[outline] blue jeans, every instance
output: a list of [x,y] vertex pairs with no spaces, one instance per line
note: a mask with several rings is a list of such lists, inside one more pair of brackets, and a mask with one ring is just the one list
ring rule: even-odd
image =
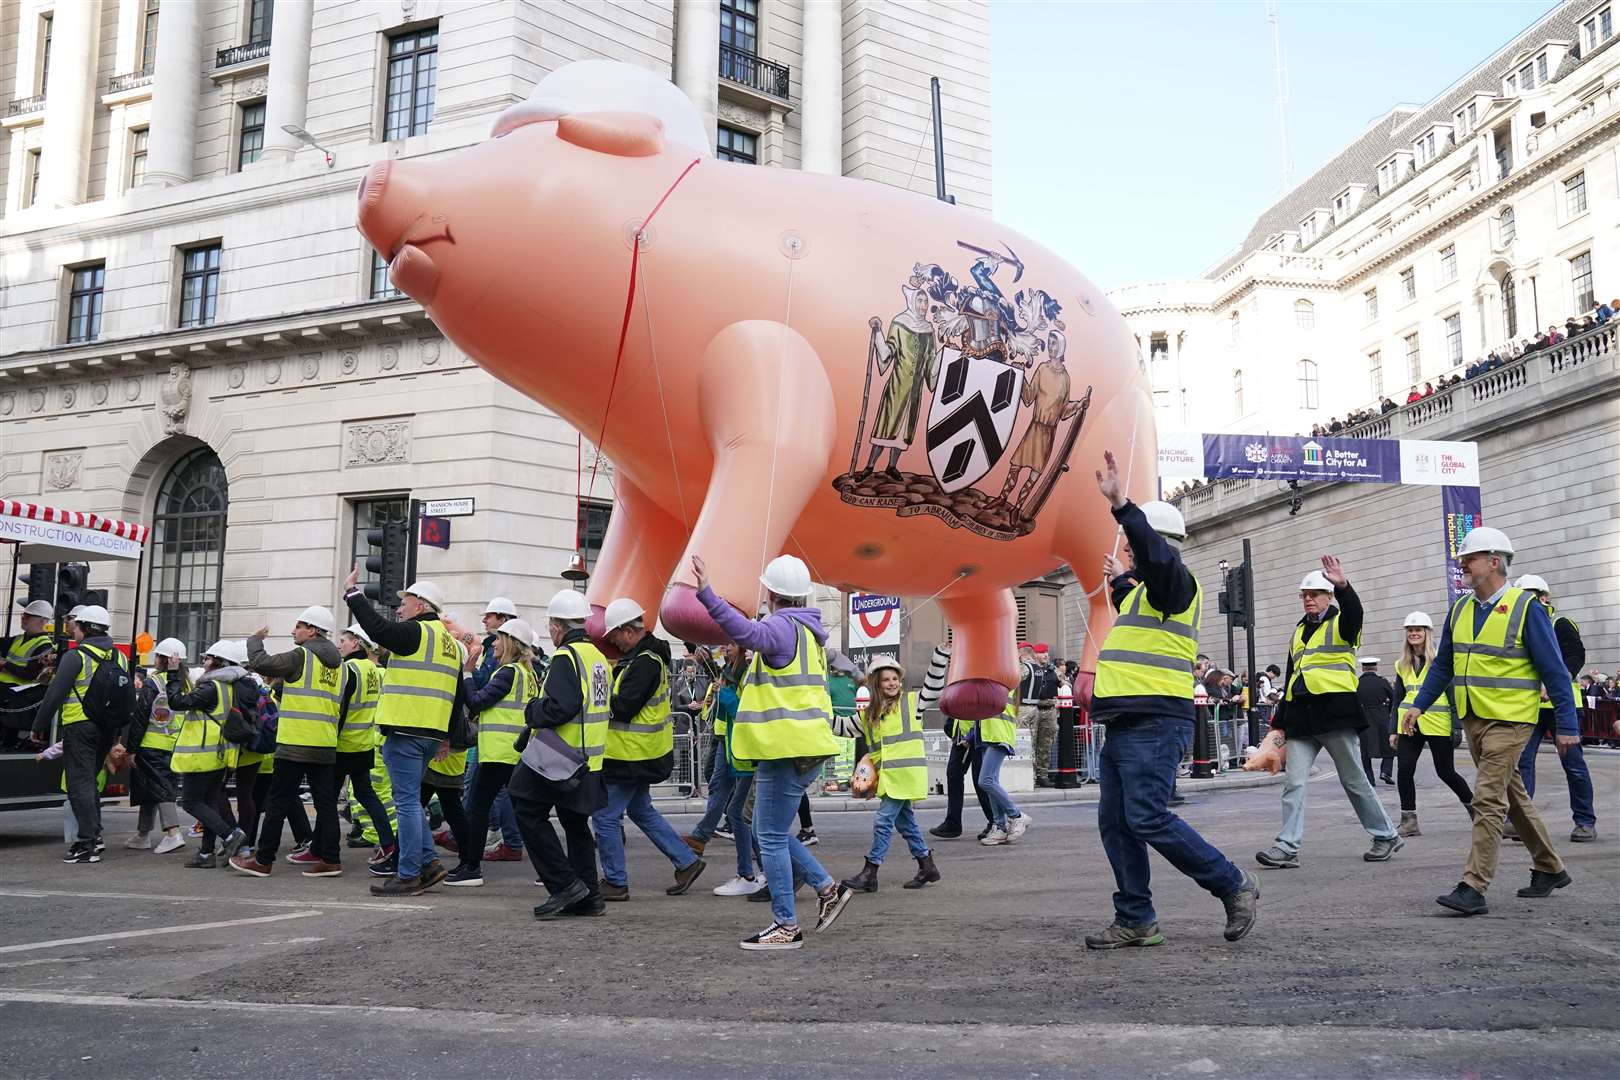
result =
[[776,922],[785,926],[797,926],[794,886],[796,873],[820,893],[833,883],[832,877],[797,838],[794,830],[800,801],[820,773],[819,767],[804,774],[798,773],[793,759],[758,761],[754,776],[755,800],[753,824],[761,855],[761,862],[770,890],[772,912]]
[[[490,817],[500,829],[503,843],[509,848],[522,851],[522,838],[517,826],[508,791],[503,787],[492,803]],[[464,775],[463,792],[464,811],[470,816],[472,812],[473,795],[478,769],[477,753],[475,747],[469,750],[467,767]],[[484,844],[484,836],[475,838],[478,844]]]
[[755,874],[754,860],[755,833],[745,819],[745,808],[754,777],[752,772],[733,772],[731,779],[731,797],[726,809],[726,816],[732,823],[737,862],[738,877],[753,878]]
[[431,830],[421,796],[423,777],[440,744],[440,739],[392,732],[386,734],[382,749],[383,761],[389,776],[396,811],[398,856],[397,873],[401,879],[410,879],[419,875],[423,867],[436,859]]
[[[1566,775],[1573,821],[1578,826],[1596,826],[1593,790],[1590,774],[1581,746],[1577,744],[1559,753],[1559,760]],[[1554,733],[1551,721],[1545,720],[1537,724],[1518,762],[1518,769],[1528,794],[1533,797],[1535,789],[1535,772],[1537,753],[1544,738],[1551,737]]]
[[1172,717],[1148,717],[1110,723],[1100,756],[1099,832],[1117,883],[1113,898],[1117,923],[1132,928],[1157,923],[1150,887],[1149,845],[1180,871],[1216,897],[1230,896],[1242,886],[1243,872],[1167,807],[1179,763],[1192,741],[1193,723]]
[[1292,854],[1299,853],[1305,827],[1306,791],[1312,765],[1320,752],[1325,749],[1333,760],[1339,780],[1363,827],[1374,839],[1393,839],[1397,833],[1360,764],[1360,739],[1356,730],[1340,729],[1314,737],[1289,738],[1286,745],[1285,782],[1282,797],[1284,816],[1282,828],[1276,839],[1277,846]]
[[734,814],[728,813],[736,783],[732,768],[725,755],[723,739],[715,738],[709,765],[709,793],[704,815],[693,829],[691,835],[696,839],[706,841],[712,838],[723,817],[730,819],[735,833],[735,823],[740,820],[740,813]]
[[914,858],[921,859],[930,853],[918,823],[910,800],[898,800],[883,795],[874,821],[872,846],[866,857],[870,863],[881,865],[890,846],[892,833],[897,829],[906,841],[909,851]]
[[607,805],[592,815],[592,825],[596,840],[604,880],[622,887],[628,884],[625,857],[623,819],[627,815],[666,857],[681,871],[699,859],[653,805],[648,783],[626,783],[609,781],[604,783],[607,795]]
[[1010,820],[1022,815],[1003,786],[999,783],[999,774],[1004,763],[1010,755],[1004,745],[983,743],[981,768],[976,783],[977,788],[984,793],[989,802],[993,824],[1005,830]]

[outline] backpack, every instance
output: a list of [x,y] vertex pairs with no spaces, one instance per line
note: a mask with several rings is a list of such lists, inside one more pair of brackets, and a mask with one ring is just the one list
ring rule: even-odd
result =
[[104,731],[114,732],[124,727],[134,714],[135,702],[134,684],[122,653],[112,648],[108,653],[106,662],[96,657],[87,650],[81,651],[81,663],[91,664],[91,673],[83,696],[75,688],[75,695],[88,718]]
[[232,684],[236,689],[233,705],[225,718],[222,728],[223,738],[240,746],[249,753],[270,754],[276,750],[279,722],[279,706],[269,688],[249,679],[242,679]]

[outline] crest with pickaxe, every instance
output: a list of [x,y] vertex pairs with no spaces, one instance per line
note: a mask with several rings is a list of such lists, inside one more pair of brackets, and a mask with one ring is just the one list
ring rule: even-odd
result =
[[991,250],[958,240],[957,245],[966,250],[1004,262],[1009,263],[1014,266],[1016,271],[1013,283],[1015,284],[1020,280],[1025,269],[1023,262],[1009,246],[1003,242],[1005,255]]

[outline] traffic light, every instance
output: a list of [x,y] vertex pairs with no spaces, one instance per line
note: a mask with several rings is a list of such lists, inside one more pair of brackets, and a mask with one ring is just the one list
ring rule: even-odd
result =
[[23,605],[42,600],[48,603],[53,601],[55,593],[57,573],[57,564],[34,563],[29,565],[26,574],[19,576],[18,580],[26,587],[26,594]]
[[1249,627],[1253,621],[1252,602],[1252,580],[1249,564],[1245,563],[1225,571],[1224,586],[1218,596],[1218,610],[1220,614],[1227,615],[1235,627]]
[[378,580],[364,585],[364,593],[368,598],[391,606],[398,602],[398,594],[408,585],[405,580],[408,552],[408,525],[404,522],[391,522],[379,528],[366,530],[366,542],[375,552],[366,556],[365,565],[367,571],[377,576]]
[[69,611],[75,607],[88,603],[84,596],[88,583],[89,569],[87,564],[68,564],[59,564],[57,572],[55,602],[56,618],[59,624]]
[[102,589],[85,589],[81,595],[80,602],[87,606],[99,606],[103,608],[108,608],[108,590]]

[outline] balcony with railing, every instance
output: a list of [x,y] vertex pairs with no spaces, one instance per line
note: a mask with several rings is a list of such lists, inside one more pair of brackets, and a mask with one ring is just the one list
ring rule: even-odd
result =
[[107,93],[112,94],[131,90],[151,84],[154,76],[153,65],[147,65],[138,70],[114,76],[108,80]]
[[790,82],[790,69],[786,66],[722,43],[719,55],[719,74],[721,78],[756,92],[785,102],[789,100]]
[[269,39],[247,43],[220,50],[216,53],[216,70],[231,67],[266,58],[270,55],[271,43]]
[[45,107],[45,94],[38,94],[30,97],[15,99],[10,102],[7,113],[8,117],[15,117],[43,111]]

